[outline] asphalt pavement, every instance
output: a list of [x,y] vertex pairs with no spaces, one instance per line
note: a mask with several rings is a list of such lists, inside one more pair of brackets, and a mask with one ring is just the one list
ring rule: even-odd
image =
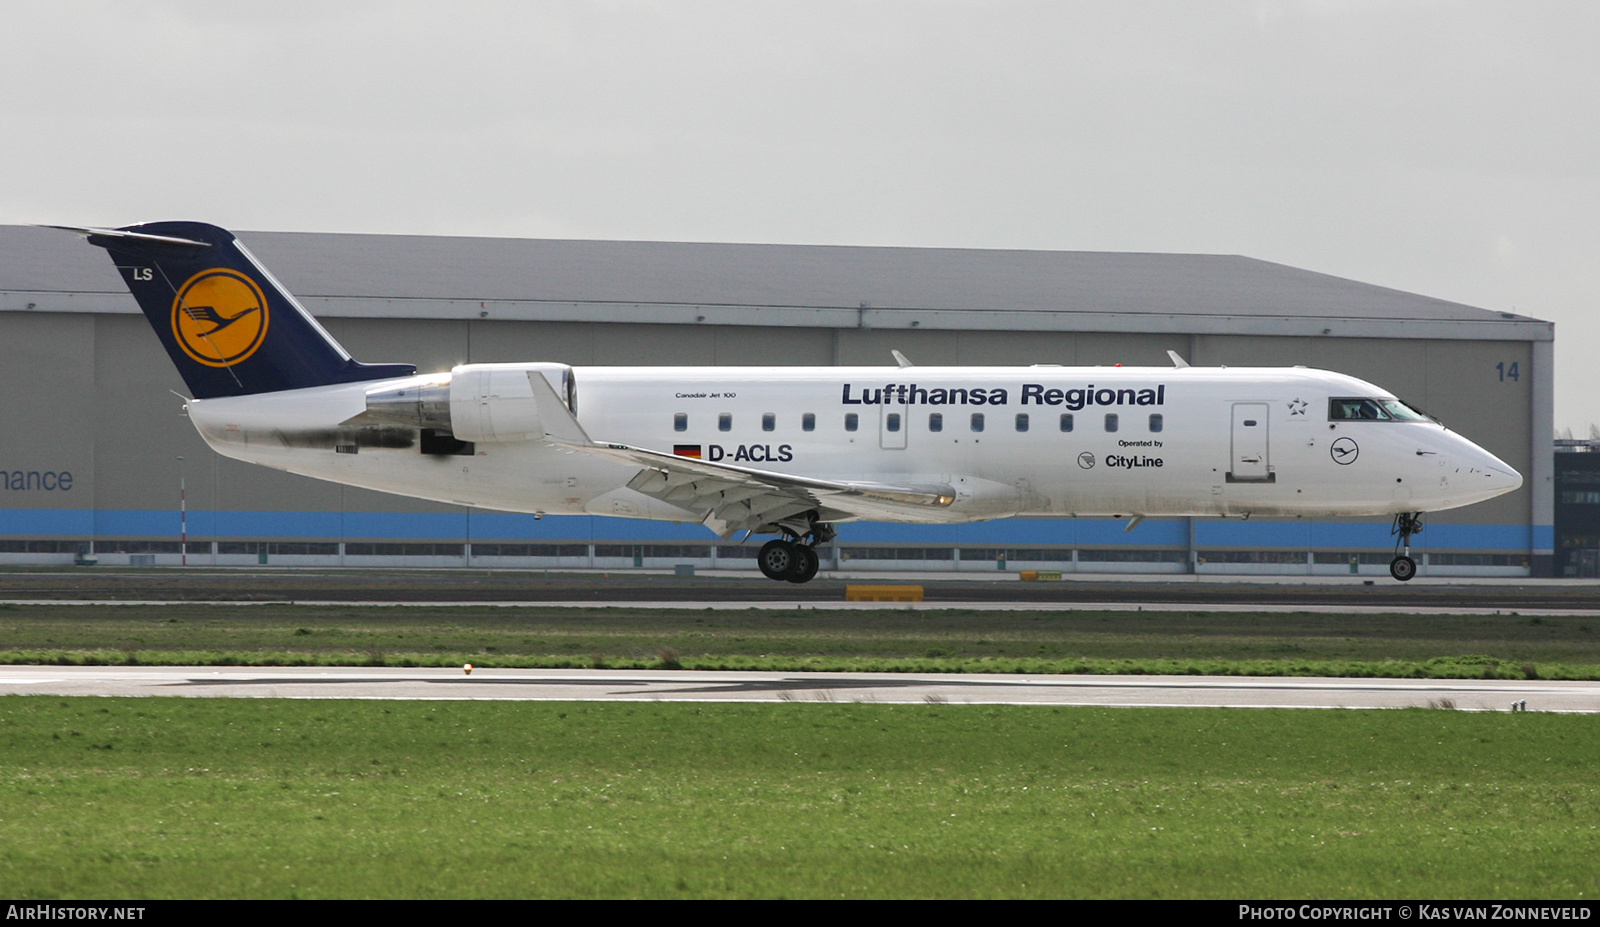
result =
[[265,568],[84,568],[0,571],[0,601],[74,600],[85,601],[359,602],[637,604],[705,603],[789,604],[819,607],[845,604],[848,584],[906,584],[922,586],[924,602],[955,607],[968,603],[1033,606],[1102,604],[1273,607],[1311,606],[1393,610],[1430,609],[1600,611],[1600,581],[1419,578],[1403,585],[1388,578],[1287,576],[1144,576],[1075,574],[1053,582],[1023,582],[1017,574],[827,573],[804,585],[771,582],[748,571],[727,571],[683,577],[660,571],[566,571],[454,569],[392,570]]

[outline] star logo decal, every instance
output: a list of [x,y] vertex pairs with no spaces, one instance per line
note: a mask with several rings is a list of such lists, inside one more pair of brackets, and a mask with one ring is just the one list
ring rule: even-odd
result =
[[1308,405],[1303,399],[1295,398],[1288,403],[1291,416],[1303,416],[1307,409]]

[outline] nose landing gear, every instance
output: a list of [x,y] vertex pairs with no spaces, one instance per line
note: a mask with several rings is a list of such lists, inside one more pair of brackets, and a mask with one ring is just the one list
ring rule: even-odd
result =
[[1416,575],[1416,563],[1410,556],[1410,538],[1423,530],[1421,511],[1413,513],[1400,513],[1395,516],[1391,534],[1396,536],[1396,555],[1390,564],[1390,572],[1394,579],[1403,582],[1408,581]]

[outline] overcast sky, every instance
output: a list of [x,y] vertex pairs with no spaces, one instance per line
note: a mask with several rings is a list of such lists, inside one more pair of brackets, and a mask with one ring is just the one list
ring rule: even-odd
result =
[[380,2],[0,0],[0,222],[121,225],[156,219],[198,219],[237,229],[539,237],[1222,253],[1239,254],[1557,322],[1557,424],[1583,433],[1600,418],[1600,313],[1600,3],[1389,0],[1232,0],[1173,2]]

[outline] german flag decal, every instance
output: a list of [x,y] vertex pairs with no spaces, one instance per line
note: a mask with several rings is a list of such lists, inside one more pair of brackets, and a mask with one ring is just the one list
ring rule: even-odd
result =
[[673,455],[696,459],[702,459],[702,445],[697,445],[676,444],[674,447]]

